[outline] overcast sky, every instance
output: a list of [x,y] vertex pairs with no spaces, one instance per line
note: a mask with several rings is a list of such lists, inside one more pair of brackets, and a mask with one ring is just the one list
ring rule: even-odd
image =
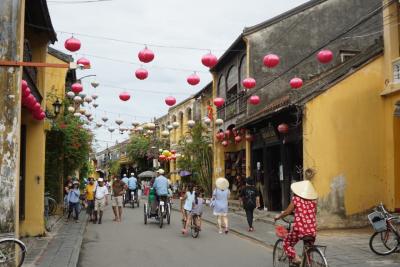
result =
[[[238,36],[246,26],[252,26],[308,1],[304,0],[249,0],[245,1],[233,0],[204,0],[200,1],[186,0],[117,0],[93,3],[72,3],[84,1],[74,0],[48,0],[53,25],[58,35],[58,42],[53,46],[65,52],[64,41],[72,35],[63,32],[75,33],[75,37],[81,40],[83,46],[78,53],[73,55],[76,60],[83,55],[91,61],[92,69],[78,72],[77,77],[95,73],[100,86],[96,89],[91,88],[90,83],[93,79],[89,78],[84,80],[84,91],[88,94],[95,93],[99,95],[97,102],[99,106],[96,111],[91,110],[95,115],[95,121],[101,121],[101,117],[105,116],[109,117],[108,126],[95,130],[98,150],[114,144],[116,140],[120,141],[128,138],[127,134],[121,135],[116,131],[111,135],[106,127],[118,128],[114,121],[119,117],[124,121],[124,126],[129,127],[133,121],[144,122],[166,114],[168,109],[163,99],[170,95],[175,96],[178,102],[200,90],[211,80],[211,76],[201,62],[201,58],[207,51],[188,49],[154,47],[152,44],[160,45],[211,49],[215,55],[220,56]],[[137,54],[143,48],[146,43],[155,54],[154,61],[143,66],[149,71],[149,77],[143,81],[135,79],[134,72],[140,66]],[[202,81],[196,86],[187,85],[186,78],[196,69]],[[140,45],[87,37],[78,34],[83,34],[142,43]],[[125,90],[113,87],[125,88],[131,95],[131,100],[127,102],[120,101],[118,95]],[[108,60],[99,58],[104,57],[116,60],[128,61],[128,63]],[[171,70],[175,68],[186,70]]]

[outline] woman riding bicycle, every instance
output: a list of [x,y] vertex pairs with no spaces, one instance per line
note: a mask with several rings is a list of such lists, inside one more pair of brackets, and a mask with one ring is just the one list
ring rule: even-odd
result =
[[181,211],[183,218],[184,223],[184,227],[182,230],[182,234],[186,234],[189,226],[191,217],[190,216],[190,211],[191,213],[193,207],[193,203],[195,199],[195,193],[193,184],[189,184],[187,188],[187,190],[184,196],[181,200]]
[[200,232],[201,230],[201,218],[203,211],[203,206],[205,202],[204,198],[204,194],[201,188],[196,188],[198,193],[196,195],[195,193],[195,198],[193,203],[193,207],[191,213],[191,219],[194,220],[193,222],[196,227],[197,227]]
[[294,211],[294,222],[291,230],[284,240],[283,249],[284,247],[285,252],[293,264],[300,264],[301,260],[294,248],[298,241],[306,237],[312,237],[315,239],[311,243],[315,242],[316,234],[316,222],[317,200],[318,196],[316,191],[310,181],[306,180],[307,181],[296,182],[291,185],[291,189],[294,194],[291,202],[286,210],[279,215],[275,216],[275,221],[285,217],[293,213]]

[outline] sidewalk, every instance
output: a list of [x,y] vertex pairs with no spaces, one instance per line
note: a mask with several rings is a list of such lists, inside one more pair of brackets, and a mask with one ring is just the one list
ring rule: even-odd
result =
[[57,267],[74,267],[77,265],[83,236],[87,222],[87,216],[85,212],[80,213],[80,222],[76,223],[72,220],[68,223],[64,222],[64,220],[59,220],[57,224],[53,228],[52,232],[48,232],[48,236],[40,238],[29,238],[22,240],[26,242],[28,253],[23,266]]
[[[399,266],[400,262],[400,255],[399,253],[388,256],[382,257],[375,255],[369,248],[369,239],[372,233],[372,229],[366,229],[337,230],[321,231],[318,233],[317,244],[327,246],[326,255],[329,266],[361,266],[365,267],[370,266]],[[258,219],[256,214],[254,224],[255,232],[248,232],[248,227],[246,217],[241,215],[243,211],[229,212],[229,224],[230,231],[258,242],[272,248],[277,240],[275,233],[275,227],[271,220],[267,219],[263,216]],[[209,223],[216,224],[216,218],[212,213],[212,209],[206,206],[202,218]],[[173,209],[179,209],[179,200],[173,200]]]

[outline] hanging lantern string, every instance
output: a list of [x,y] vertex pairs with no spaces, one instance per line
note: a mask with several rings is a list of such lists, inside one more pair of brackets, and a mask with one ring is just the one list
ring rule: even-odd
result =
[[[115,62],[124,63],[132,65],[137,65],[135,66],[143,67],[143,64],[125,60],[112,58],[108,57],[101,56],[90,54],[83,53],[79,53],[79,55],[84,56],[102,59],[105,60],[107,60]],[[184,72],[192,72],[193,70],[194,69],[186,68],[178,68],[172,67],[160,66],[152,65],[154,66],[150,66],[147,68],[166,69]],[[206,71],[195,70],[196,72],[201,73],[208,73],[210,72]]]
[[[107,110],[101,109],[98,108],[97,110],[105,113],[105,115],[110,114],[120,115],[129,116],[130,119],[132,116],[132,114],[127,113],[115,112]],[[151,119],[155,116],[148,116],[134,115],[134,117],[149,119]]]

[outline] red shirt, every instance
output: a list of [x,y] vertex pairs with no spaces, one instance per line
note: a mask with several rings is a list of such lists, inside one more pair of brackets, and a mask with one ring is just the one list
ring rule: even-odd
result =
[[295,195],[292,200],[294,204],[295,208],[295,215],[293,227],[294,231],[298,232],[300,237],[305,236],[316,236],[316,218],[317,204],[316,200],[308,200],[301,198]]

